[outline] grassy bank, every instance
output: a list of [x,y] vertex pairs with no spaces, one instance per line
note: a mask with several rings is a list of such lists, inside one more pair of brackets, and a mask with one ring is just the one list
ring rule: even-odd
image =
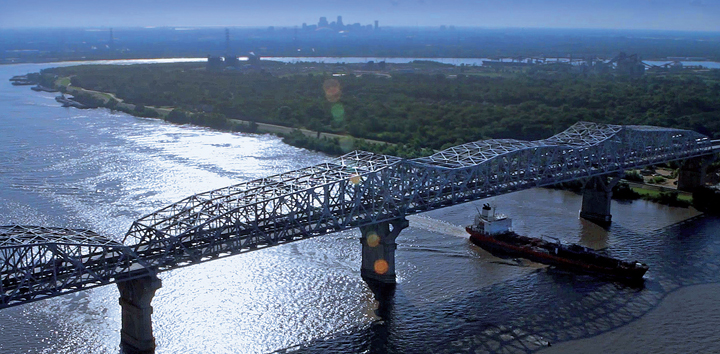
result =
[[274,134],[282,137],[284,142],[290,145],[333,155],[340,155],[355,150],[363,150],[409,158],[427,155],[432,153],[432,149],[422,149],[412,148],[402,144],[393,144],[377,140],[357,138],[349,135],[336,134],[306,129],[301,129],[278,125],[237,119],[229,119],[220,114],[190,112],[168,107],[158,107],[138,105],[125,102],[111,93],[96,91],[73,86],[69,77],[60,77],[50,85],[64,93],[71,94],[78,101],[90,107],[102,107],[140,117],[157,118],[178,124],[193,124],[227,131],[253,133],[265,133]]
[[[636,192],[644,199],[656,201],[661,199],[669,193],[674,193],[672,192],[663,192],[655,190],[646,189],[640,188],[631,188]],[[681,202],[688,203],[688,204],[692,203],[693,199],[692,195],[687,193],[677,193],[676,191],[677,195],[677,200]]]
[[70,78],[71,86],[113,94],[117,101],[150,107],[174,107],[193,114],[219,114],[226,118],[336,135],[320,135],[340,148],[333,138],[339,136],[401,145],[419,155],[423,148],[436,150],[482,139],[503,138],[534,140],[546,138],[581,120],[603,123],[652,125],[694,130],[712,136],[720,133],[720,103],[716,98],[720,88],[720,70],[682,74],[656,73],[635,79],[616,75],[583,75],[552,66],[544,66],[536,71],[498,72],[484,67],[462,67],[416,62],[408,64],[367,67],[368,64],[339,64],[263,62],[262,66],[225,71],[207,70],[204,63],[185,63],[138,65],[90,65],[48,69],[42,74]]
[[[158,118],[177,124],[193,124],[221,130],[257,133],[272,133],[282,137],[287,144],[336,155],[355,150],[363,150],[409,158],[429,155],[436,150],[482,139],[505,138],[532,140],[546,138],[580,120],[618,124],[645,124],[693,130],[720,138],[719,103],[715,98],[720,90],[720,70],[701,73],[650,75],[635,79],[610,75],[583,76],[563,71],[523,71],[512,73],[492,72],[482,68],[461,68],[450,65],[438,65],[415,71],[385,69],[383,73],[340,64],[335,65],[266,63],[263,67],[229,71],[207,70],[202,62],[124,66],[100,65],[54,68],[43,72],[40,76],[53,79],[53,85],[73,94],[84,104],[126,112],[136,116]],[[673,184],[674,172],[632,171],[638,184],[617,192],[614,196],[624,199],[644,199],[675,206],[687,206],[694,202],[691,195],[661,188]],[[422,67],[422,62],[408,65]]]
[[[677,207],[688,207],[694,204],[693,194],[665,187],[661,187],[630,182],[623,180],[616,185],[613,189],[612,198],[618,200],[632,201],[633,200],[644,200]],[[571,190],[577,193],[582,193],[582,182],[578,180],[572,182],[568,182],[550,187],[553,188]]]

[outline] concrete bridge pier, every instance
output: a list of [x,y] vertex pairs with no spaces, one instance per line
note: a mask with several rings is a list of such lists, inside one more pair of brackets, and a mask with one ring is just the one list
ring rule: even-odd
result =
[[714,155],[712,156],[705,156],[688,159],[682,162],[679,171],[677,183],[677,189],[681,191],[693,192],[698,187],[705,185],[705,177],[707,173],[707,168],[714,160]]
[[580,217],[601,225],[607,225],[611,223],[612,216],[610,211],[613,186],[614,187],[619,181],[622,175],[614,176],[609,182],[607,176],[596,176],[585,180],[582,191],[583,195]]
[[361,239],[362,249],[362,257],[361,276],[368,283],[373,282],[383,284],[396,284],[395,271],[395,251],[397,247],[396,238],[403,229],[409,226],[408,221],[404,218],[400,218],[393,220],[360,227],[362,235]]
[[155,275],[117,283],[120,294],[119,303],[122,309],[121,349],[123,354],[150,354],[155,352],[155,341],[152,330],[152,324],[151,315],[153,311],[151,302],[156,290],[161,287],[161,281]]

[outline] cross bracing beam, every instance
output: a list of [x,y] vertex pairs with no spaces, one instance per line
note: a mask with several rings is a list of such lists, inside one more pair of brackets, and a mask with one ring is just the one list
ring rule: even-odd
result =
[[532,187],[543,186],[589,177],[621,172],[626,169],[709,154],[713,151],[711,142],[707,137],[691,131],[644,126],[626,126],[579,122],[561,133],[547,139],[532,142],[506,139],[486,140],[456,146],[427,157],[409,160],[363,152],[354,152],[323,164],[195,195],[141,219],[134,223],[125,240],[138,254],[160,270],[197,263],[220,256],[292,241],[303,238],[395,219],[411,214]]
[[692,131],[644,126],[623,126],[581,122],[548,139],[533,141],[502,139],[478,141],[450,148],[426,157],[409,160],[366,152],[356,151],[322,164],[194,195],[148,215],[133,223],[121,245],[88,231],[14,226],[0,229],[0,273],[2,277],[0,308],[115,282],[137,278],[152,273],[337,231],[398,219],[408,215],[529,188],[543,186],[590,177],[621,173],[628,169],[711,154],[719,150],[720,143]]
[[0,275],[2,279],[0,286],[0,308],[12,306],[100,286],[120,281],[150,275],[150,270],[144,266],[145,262],[137,258],[129,247],[108,239],[88,230],[11,225],[13,226],[0,226]]
[[711,143],[714,151],[720,151],[720,139],[716,140],[712,140]]

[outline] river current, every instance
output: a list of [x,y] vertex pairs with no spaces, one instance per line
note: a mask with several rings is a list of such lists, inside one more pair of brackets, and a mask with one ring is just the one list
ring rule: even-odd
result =
[[[397,261],[398,286],[394,297],[380,312],[373,294],[361,279],[359,230],[350,230],[161,273],[162,285],[152,302],[157,353],[259,353],[275,351],[401,353],[428,352],[535,352],[549,344],[591,338],[614,330],[625,334],[629,343],[641,335],[622,331],[659,308],[668,294],[695,284],[716,283],[720,278],[720,219],[688,209],[668,207],[642,201],[612,204],[613,224],[607,230],[578,218],[581,196],[565,191],[534,189],[493,198],[490,202],[514,219],[514,228],[519,234],[546,236],[599,248],[629,260],[640,260],[650,265],[644,288],[632,288],[586,276],[570,274],[519,261],[498,259],[470,244],[461,226],[470,223],[481,201],[416,215],[398,238]],[[159,120],[138,118],[104,109],[84,110],[61,108],[52,95],[10,85],[9,77],[49,67],[53,64],[0,65],[0,223],[87,228],[120,241],[134,220],[189,195],[326,161],[331,157],[286,145],[276,136],[219,132],[203,128],[168,124]],[[0,353],[118,353],[120,318],[117,288],[112,285],[0,311]],[[678,343],[683,352],[710,352],[720,341],[720,333],[701,342]],[[683,312],[672,313],[679,320],[688,320]],[[706,319],[699,315],[695,320],[700,327]],[[676,346],[665,353],[677,353]]]

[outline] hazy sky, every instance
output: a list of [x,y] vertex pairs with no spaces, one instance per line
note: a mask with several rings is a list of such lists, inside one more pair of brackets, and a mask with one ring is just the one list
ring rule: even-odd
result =
[[367,24],[379,19],[381,26],[433,26],[444,25],[492,27],[610,28],[720,31],[720,0],[476,0],[318,0],[314,1],[296,0],[117,0],[113,1],[95,0],[0,0],[0,27],[114,27],[139,26],[288,26],[317,23],[319,16],[326,16],[330,22],[342,14],[345,24],[357,22]]

